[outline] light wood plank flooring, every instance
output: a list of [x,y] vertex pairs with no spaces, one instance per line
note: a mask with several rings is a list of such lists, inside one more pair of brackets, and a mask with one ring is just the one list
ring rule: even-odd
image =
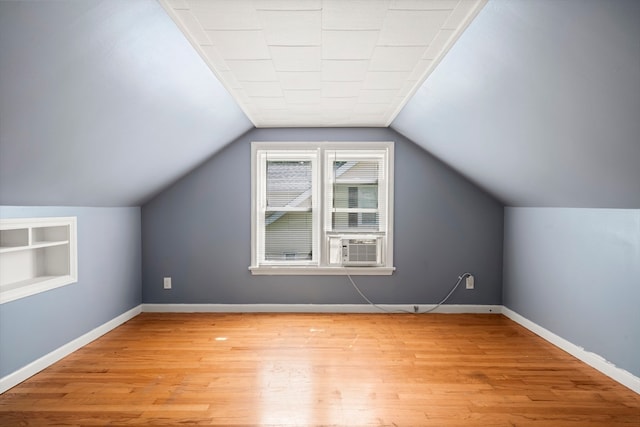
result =
[[163,314],[144,313],[0,396],[0,426],[143,425],[304,426],[326,425],[362,426],[640,426],[640,396],[555,347],[501,315],[407,314]]

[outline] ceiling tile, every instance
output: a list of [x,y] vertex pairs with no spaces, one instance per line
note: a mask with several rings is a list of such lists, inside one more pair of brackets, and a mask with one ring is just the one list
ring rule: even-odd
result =
[[210,40],[216,47],[219,54],[225,59],[270,59],[270,53],[265,41],[262,31],[208,31],[206,32]]
[[321,103],[322,108],[328,111],[333,111],[334,109],[338,109],[342,110],[347,109],[353,109],[357,102],[358,97],[348,98],[322,98]]
[[293,46],[320,46],[321,42],[321,13],[318,9],[313,11],[260,11],[259,14],[264,30],[266,40],[268,45]]
[[358,104],[375,103],[387,103],[387,104],[391,103],[398,94],[398,90],[378,90],[364,89],[360,91],[358,99]]
[[287,107],[287,105],[284,97],[254,97],[250,99],[257,108],[269,110],[270,109],[283,109]]
[[289,105],[289,110],[290,114],[297,115],[309,115],[313,114],[318,115],[320,114],[320,104],[318,103],[314,104],[310,103],[303,104],[305,103],[297,104],[293,103]]
[[384,113],[378,114],[361,114],[355,115],[352,119],[352,126],[367,127],[378,127],[382,126],[381,123],[385,123],[388,119],[388,114]]
[[171,7],[176,10],[189,9],[189,5],[188,5],[186,0],[166,0],[168,5]]
[[369,66],[369,60],[322,60],[322,81],[363,81]]
[[270,46],[270,50],[274,66],[277,71],[320,71],[321,67],[321,47],[280,46]]
[[354,110],[354,114],[361,115],[359,114],[368,115],[375,114],[380,115],[385,113],[388,104],[356,104]]
[[438,32],[442,25],[446,20],[451,12],[447,11],[417,11],[389,10],[386,16],[384,27],[381,31],[378,44],[388,46],[413,46],[428,45]]
[[358,126],[358,124],[354,122],[350,115],[337,115],[331,114],[333,115],[322,115],[321,119],[323,123],[322,126],[329,127],[341,127]]
[[327,98],[334,98],[355,97],[359,96],[363,83],[360,81],[356,82],[322,82],[322,97]]
[[426,46],[379,46],[374,49],[373,54],[371,58],[369,70],[372,71],[412,71],[425,52]]
[[410,10],[453,10],[457,5],[459,0],[390,0],[389,9]]
[[290,112],[290,110],[286,108],[280,109],[272,108],[270,109],[266,109],[259,112],[261,119],[265,121],[274,122],[283,118],[281,117],[286,117]]
[[278,77],[283,89],[313,89],[320,90],[321,86],[320,81],[320,72],[278,72]]
[[403,87],[406,77],[410,74],[407,72],[369,72],[365,78],[363,88],[366,89],[399,89]]
[[280,97],[284,96],[282,88],[279,82],[243,82],[241,85],[244,90],[249,97]]
[[284,93],[285,99],[288,104],[319,104],[320,100],[321,90],[285,90]]
[[322,12],[322,29],[327,30],[377,30],[381,28],[387,11],[388,0],[357,0],[353,1],[335,0],[324,0]]
[[355,102],[354,104],[346,107],[335,107],[330,110],[322,110],[322,117],[332,120],[339,120],[344,121],[349,120],[349,118],[352,114],[355,106]]
[[277,81],[277,76],[272,60],[230,60],[226,62],[229,68],[235,74],[237,81]]
[[257,12],[250,1],[246,0],[222,1],[196,0],[189,0],[189,5],[193,13],[201,24],[204,30],[256,30],[261,29],[261,24],[258,18]]
[[308,10],[322,10],[322,0],[253,0],[253,4],[256,10],[273,10],[277,11]]
[[322,57],[324,60],[331,59],[345,60],[366,59],[370,58],[378,41],[379,31],[325,31],[322,32],[323,41],[322,48]]

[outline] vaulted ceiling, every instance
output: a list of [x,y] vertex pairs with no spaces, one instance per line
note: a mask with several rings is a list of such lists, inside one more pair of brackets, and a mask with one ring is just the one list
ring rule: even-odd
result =
[[[309,93],[289,93],[301,79],[289,80],[277,54],[272,59],[279,85],[244,85],[242,80],[223,77],[234,71],[234,37],[221,28],[215,47],[197,50],[170,14],[203,4],[207,0],[167,1],[174,11],[168,13],[157,0],[65,0],[57,1],[0,1],[0,205],[27,205],[135,206],[143,203],[254,126],[318,126],[312,117],[322,116],[325,126],[356,125],[383,126],[389,122],[397,130],[509,205],[640,208],[640,52],[640,2],[632,0],[569,0],[565,1],[491,0],[481,8],[483,2],[436,0],[381,1],[355,15],[364,21],[377,16],[379,28],[358,30],[384,32],[384,23],[376,12],[398,16],[398,11],[414,10],[405,16],[414,21],[425,15],[425,3],[448,10],[450,17],[461,4],[466,9],[460,26],[450,27],[440,17],[437,31],[449,34],[417,45],[395,46],[378,37],[367,53],[360,63],[328,64],[329,73],[323,76],[323,65],[341,51],[319,44],[320,71],[314,70]],[[342,94],[362,105],[361,91],[372,91],[370,73],[404,73],[403,91],[383,95],[378,106],[343,108],[348,101],[322,102],[332,94]],[[262,36],[268,46],[287,42],[286,20],[254,8],[260,21],[268,26]],[[343,2],[320,0],[300,3],[268,1],[272,4],[315,4],[312,21]],[[383,52],[394,46],[404,71],[377,70],[378,64],[394,64]],[[328,78],[338,65],[347,76],[360,66],[363,73],[351,82]],[[278,112],[265,114],[255,106],[271,106],[272,89],[283,99]],[[202,50],[219,53],[224,67],[213,72]],[[347,34],[333,41],[346,47],[361,34]],[[429,58],[429,46],[438,44],[444,56]],[[344,31],[322,24],[313,31]],[[364,93],[365,100],[376,100],[381,93]],[[332,108],[315,111],[310,105],[324,105]],[[287,61],[305,57],[285,54]],[[349,7],[363,3],[349,0]],[[315,101],[301,96],[320,96]]]

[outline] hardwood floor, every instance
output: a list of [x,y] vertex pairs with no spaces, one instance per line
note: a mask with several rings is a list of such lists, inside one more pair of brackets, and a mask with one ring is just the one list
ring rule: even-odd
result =
[[501,315],[411,314],[163,314],[144,313],[0,396],[0,426],[143,425],[304,426],[317,425],[366,426],[640,426],[640,396],[555,347]]

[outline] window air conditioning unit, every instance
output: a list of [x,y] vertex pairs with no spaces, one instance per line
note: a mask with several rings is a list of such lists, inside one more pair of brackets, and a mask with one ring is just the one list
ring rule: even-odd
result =
[[347,266],[377,266],[382,264],[381,259],[381,239],[378,237],[372,237],[370,238],[344,238],[341,240],[342,244],[342,265]]

